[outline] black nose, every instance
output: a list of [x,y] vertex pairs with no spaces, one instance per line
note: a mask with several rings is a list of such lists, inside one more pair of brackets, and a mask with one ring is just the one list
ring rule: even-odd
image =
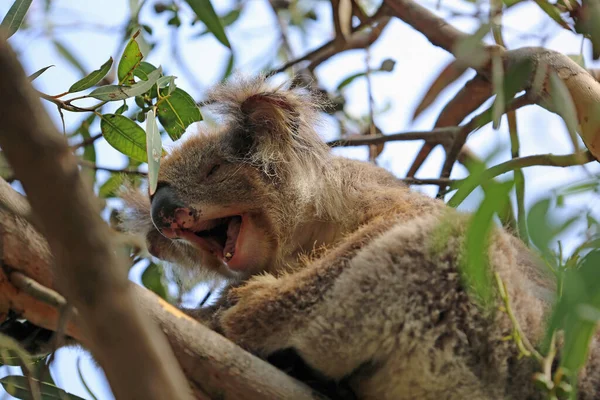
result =
[[175,220],[175,211],[185,207],[182,201],[178,197],[174,189],[169,185],[160,185],[154,194],[151,201],[151,217],[154,224],[159,230],[170,227]]

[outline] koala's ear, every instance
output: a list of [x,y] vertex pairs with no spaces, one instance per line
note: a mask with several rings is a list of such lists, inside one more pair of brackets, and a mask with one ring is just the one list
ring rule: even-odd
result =
[[212,108],[224,116],[228,124],[228,132],[233,133],[234,147],[258,164],[268,167],[283,161],[298,163],[308,162],[309,158],[326,159],[328,148],[319,137],[314,128],[320,119],[319,114],[320,104],[309,91],[301,88],[271,87],[263,77],[247,78],[236,76],[231,80],[213,89],[208,96]]
[[244,116],[244,124],[251,129],[255,130],[257,134],[273,134],[286,136],[295,134],[298,129],[299,125],[300,110],[294,108],[294,102],[284,95],[277,93],[257,93],[249,97],[241,103],[240,109]]

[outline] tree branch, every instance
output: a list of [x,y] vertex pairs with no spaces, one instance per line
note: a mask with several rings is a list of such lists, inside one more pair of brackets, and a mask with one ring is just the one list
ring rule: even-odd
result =
[[[251,355],[218,334],[192,319],[144,288],[129,282],[134,304],[157,323],[166,335],[175,355],[187,377],[194,387],[196,395],[205,398],[268,400],[289,399],[310,400],[324,398],[269,364]],[[17,272],[36,281],[39,285],[54,290],[56,286],[48,244],[42,236],[23,220],[5,211],[0,208],[0,247],[1,263],[11,266],[12,274]],[[7,304],[32,323],[47,329],[56,330],[60,316],[56,308],[51,306],[54,301],[44,302],[42,296],[32,296],[16,288],[0,268],[0,309]],[[65,328],[65,333],[83,343],[88,343],[88,339],[77,325],[70,321]],[[0,184],[0,193],[14,191],[10,186]]]
[[96,212],[92,203],[93,193],[80,178],[77,161],[64,138],[55,129],[12,51],[6,41],[0,41],[0,92],[6,94],[0,98],[0,108],[4,114],[0,137],[0,146],[24,187],[34,212],[46,236],[55,259],[60,285],[69,302],[79,310],[81,326],[93,355],[103,368],[117,398],[172,399],[186,399],[191,397],[191,391],[165,339],[156,328],[147,321],[140,310],[135,308],[126,273],[125,263],[111,250],[111,236],[108,227]]
[[365,135],[356,135],[348,136],[327,142],[330,147],[345,147],[365,145],[373,145],[380,144],[392,141],[404,141],[423,140],[429,143],[436,143],[434,144],[450,142],[460,127],[446,127],[430,130],[432,131],[425,131],[403,132],[385,135],[381,134],[367,136]]

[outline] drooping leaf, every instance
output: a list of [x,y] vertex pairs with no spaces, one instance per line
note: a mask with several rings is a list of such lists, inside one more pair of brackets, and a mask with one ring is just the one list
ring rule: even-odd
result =
[[101,130],[106,141],[113,147],[125,155],[142,162],[146,162],[147,157],[146,148],[146,135],[143,129],[133,121],[125,116],[113,114],[105,114],[101,116]]
[[103,79],[108,73],[112,65],[113,61],[111,56],[108,61],[103,64],[99,69],[92,72],[80,80],[76,82],[69,88],[69,92],[73,93],[85,90],[95,85]]
[[0,152],[0,177],[4,179],[8,179],[14,176],[14,173],[3,152]]
[[122,85],[130,85],[134,83],[133,78],[133,72],[141,63],[143,56],[138,43],[136,39],[140,32],[138,30],[129,41],[124,50],[118,65],[117,70],[118,82]]
[[180,138],[190,124],[202,120],[202,116],[199,108],[193,98],[186,92],[177,87],[171,94],[166,96],[159,101],[157,105],[157,114],[160,122],[169,135],[172,140],[176,140]]
[[560,10],[555,6],[557,5],[552,4],[546,0],[534,0],[537,5],[552,19],[559,24],[563,28],[572,31],[571,27],[563,20],[560,14]]
[[219,81],[222,82],[226,80],[231,76],[235,63],[235,59],[234,52],[232,51],[229,56],[226,67]]
[[[28,379],[24,376],[10,375],[11,376],[6,376],[0,379],[0,383],[9,394],[19,399],[26,400],[35,399],[31,393],[30,387]],[[41,397],[45,400],[84,400],[82,397],[76,396],[48,383],[39,381],[32,378],[39,386]]]
[[578,121],[577,112],[573,99],[566,85],[555,72],[550,71],[549,81],[550,109],[560,115],[565,122],[573,147],[575,151],[579,151],[579,147],[577,130],[579,125]]
[[500,211],[509,200],[509,193],[513,185],[512,181],[499,183],[491,182],[487,190],[485,198],[471,219],[465,240],[465,260],[461,265],[461,278],[466,281],[467,285],[484,307],[493,304],[493,276],[489,266],[489,256],[488,249],[490,241],[490,236],[494,222],[493,218],[494,214]]
[[42,68],[32,74],[28,77],[29,81],[31,82],[37,78],[47,70],[52,67],[54,67],[54,65],[49,65],[49,66]]
[[150,290],[162,298],[166,300],[168,299],[168,292],[166,286],[164,282],[164,271],[162,266],[151,262],[142,274],[141,279],[143,285]]
[[186,0],[198,18],[200,20],[204,23],[209,31],[226,47],[231,48],[230,42],[227,37],[223,26],[221,20],[216,13],[212,5],[210,0]]
[[87,392],[93,400],[97,400],[98,399],[96,395],[94,394],[84,378],[81,368],[81,357],[78,357],[76,365],[78,374],[80,381],[86,390]]
[[555,330],[564,329],[564,346],[561,350],[561,364],[569,373],[571,379],[576,379],[578,372],[587,359],[590,342],[596,330],[600,316],[600,249],[595,249],[586,255],[581,261],[577,267],[565,269],[565,272],[560,300],[554,307],[548,326],[545,343],[549,343],[549,339]]
[[116,197],[118,189],[121,187],[124,181],[124,174],[113,174],[100,186],[98,194],[100,198],[109,198]]
[[122,105],[115,111],[115,114],[119,114],[120,115],[127,111],[128,111],[129,107],[125,101],[124,101]]
[[[90,144],[83,147],[83,159],[90,162],[94,164],[96,163],[96,152],[95,147],[93,143]],[[81,136],[82,141],[91,140],[91,135],[89,130],[90,124],[82,123],[76,132]],[[96,170],[91,168],[87,168],[82,170],[82,174],[88,179],[91,186],[95,183],[96,175]]]
[[7,38],[11,37],[19,29],[32,2],[32,0],[15,0],[0,24],[0,27],[4,28],[8,34]]
[[[336,89],[338,92],[340,91],[358,78],[368,75],[366,71],[364,72],[354,73],[347,77],[339,83]],[[373,74],[380,72],[392,72],[395,66],[395,61],[391,59],[386,59],[381,64],[380,68],[371,70],[370,73]]]
[[483,39],[490,30],[490,23],[486,23],[481,25],[475,33],[457,42],[452,50],[452,51],[460,65],[464,65],[470,67],[480,67],[488,61],[489,55],[481,45]]
[[148,76],[148,80],[142,80],[130,86],[118,85],[110,85],[102,86],[92,91],[88,96],[105,101],[113,101],[122,100],[148,92],[157,81],[162,73],[161,67],[150,73]]
[[54,38],[53,43],[59,54],[76,69],[80,72],[82,76],[86,75],[86,70],[82,64],[79,60],[66,46]]
[[447,65],[442,70],[432,83],[419,103],[412,116],[412,120],[414,120],[433,103],[444,89],[454,82],[464,74],[467,68],[466,66],[454,60]]
[[[230,11],[226,14],[220,18],[223,27],[226,27],[232,25],[238,19],[241,14],[242,9],[240,8],[235,8]],[[196,37],[200,37],[209,33],[209,30],[205,30],[194,36]]]
[[158,175],[160,165],[160,161],[162,153],[162,147],[161,138],[153,110],[149,110],[146,116],[146,134],[148,161],[148,176],[149,194],[153,195],[157,187]]
[[592,51],[593,59],[596,60],[600,57],[600,0],[588,0],[583,2],[582,12],[579,12],[575,20],[575,28],[576,32],[587,35],[591,39],[592,45]]

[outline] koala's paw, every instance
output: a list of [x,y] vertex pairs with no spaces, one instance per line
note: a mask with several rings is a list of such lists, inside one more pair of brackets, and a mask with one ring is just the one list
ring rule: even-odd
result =
[[283,321],[282,317],[286,312],[282,307],[281,302],[278,301],[281,293],[280,281],[271,275],[264,275],[252,279],[242,286],[231,289],[226,297],[230,307],[222,312],[220,316],[220,325],[225,336],[239,345],[253,352],[260,352],[273,335],[277,335]]

